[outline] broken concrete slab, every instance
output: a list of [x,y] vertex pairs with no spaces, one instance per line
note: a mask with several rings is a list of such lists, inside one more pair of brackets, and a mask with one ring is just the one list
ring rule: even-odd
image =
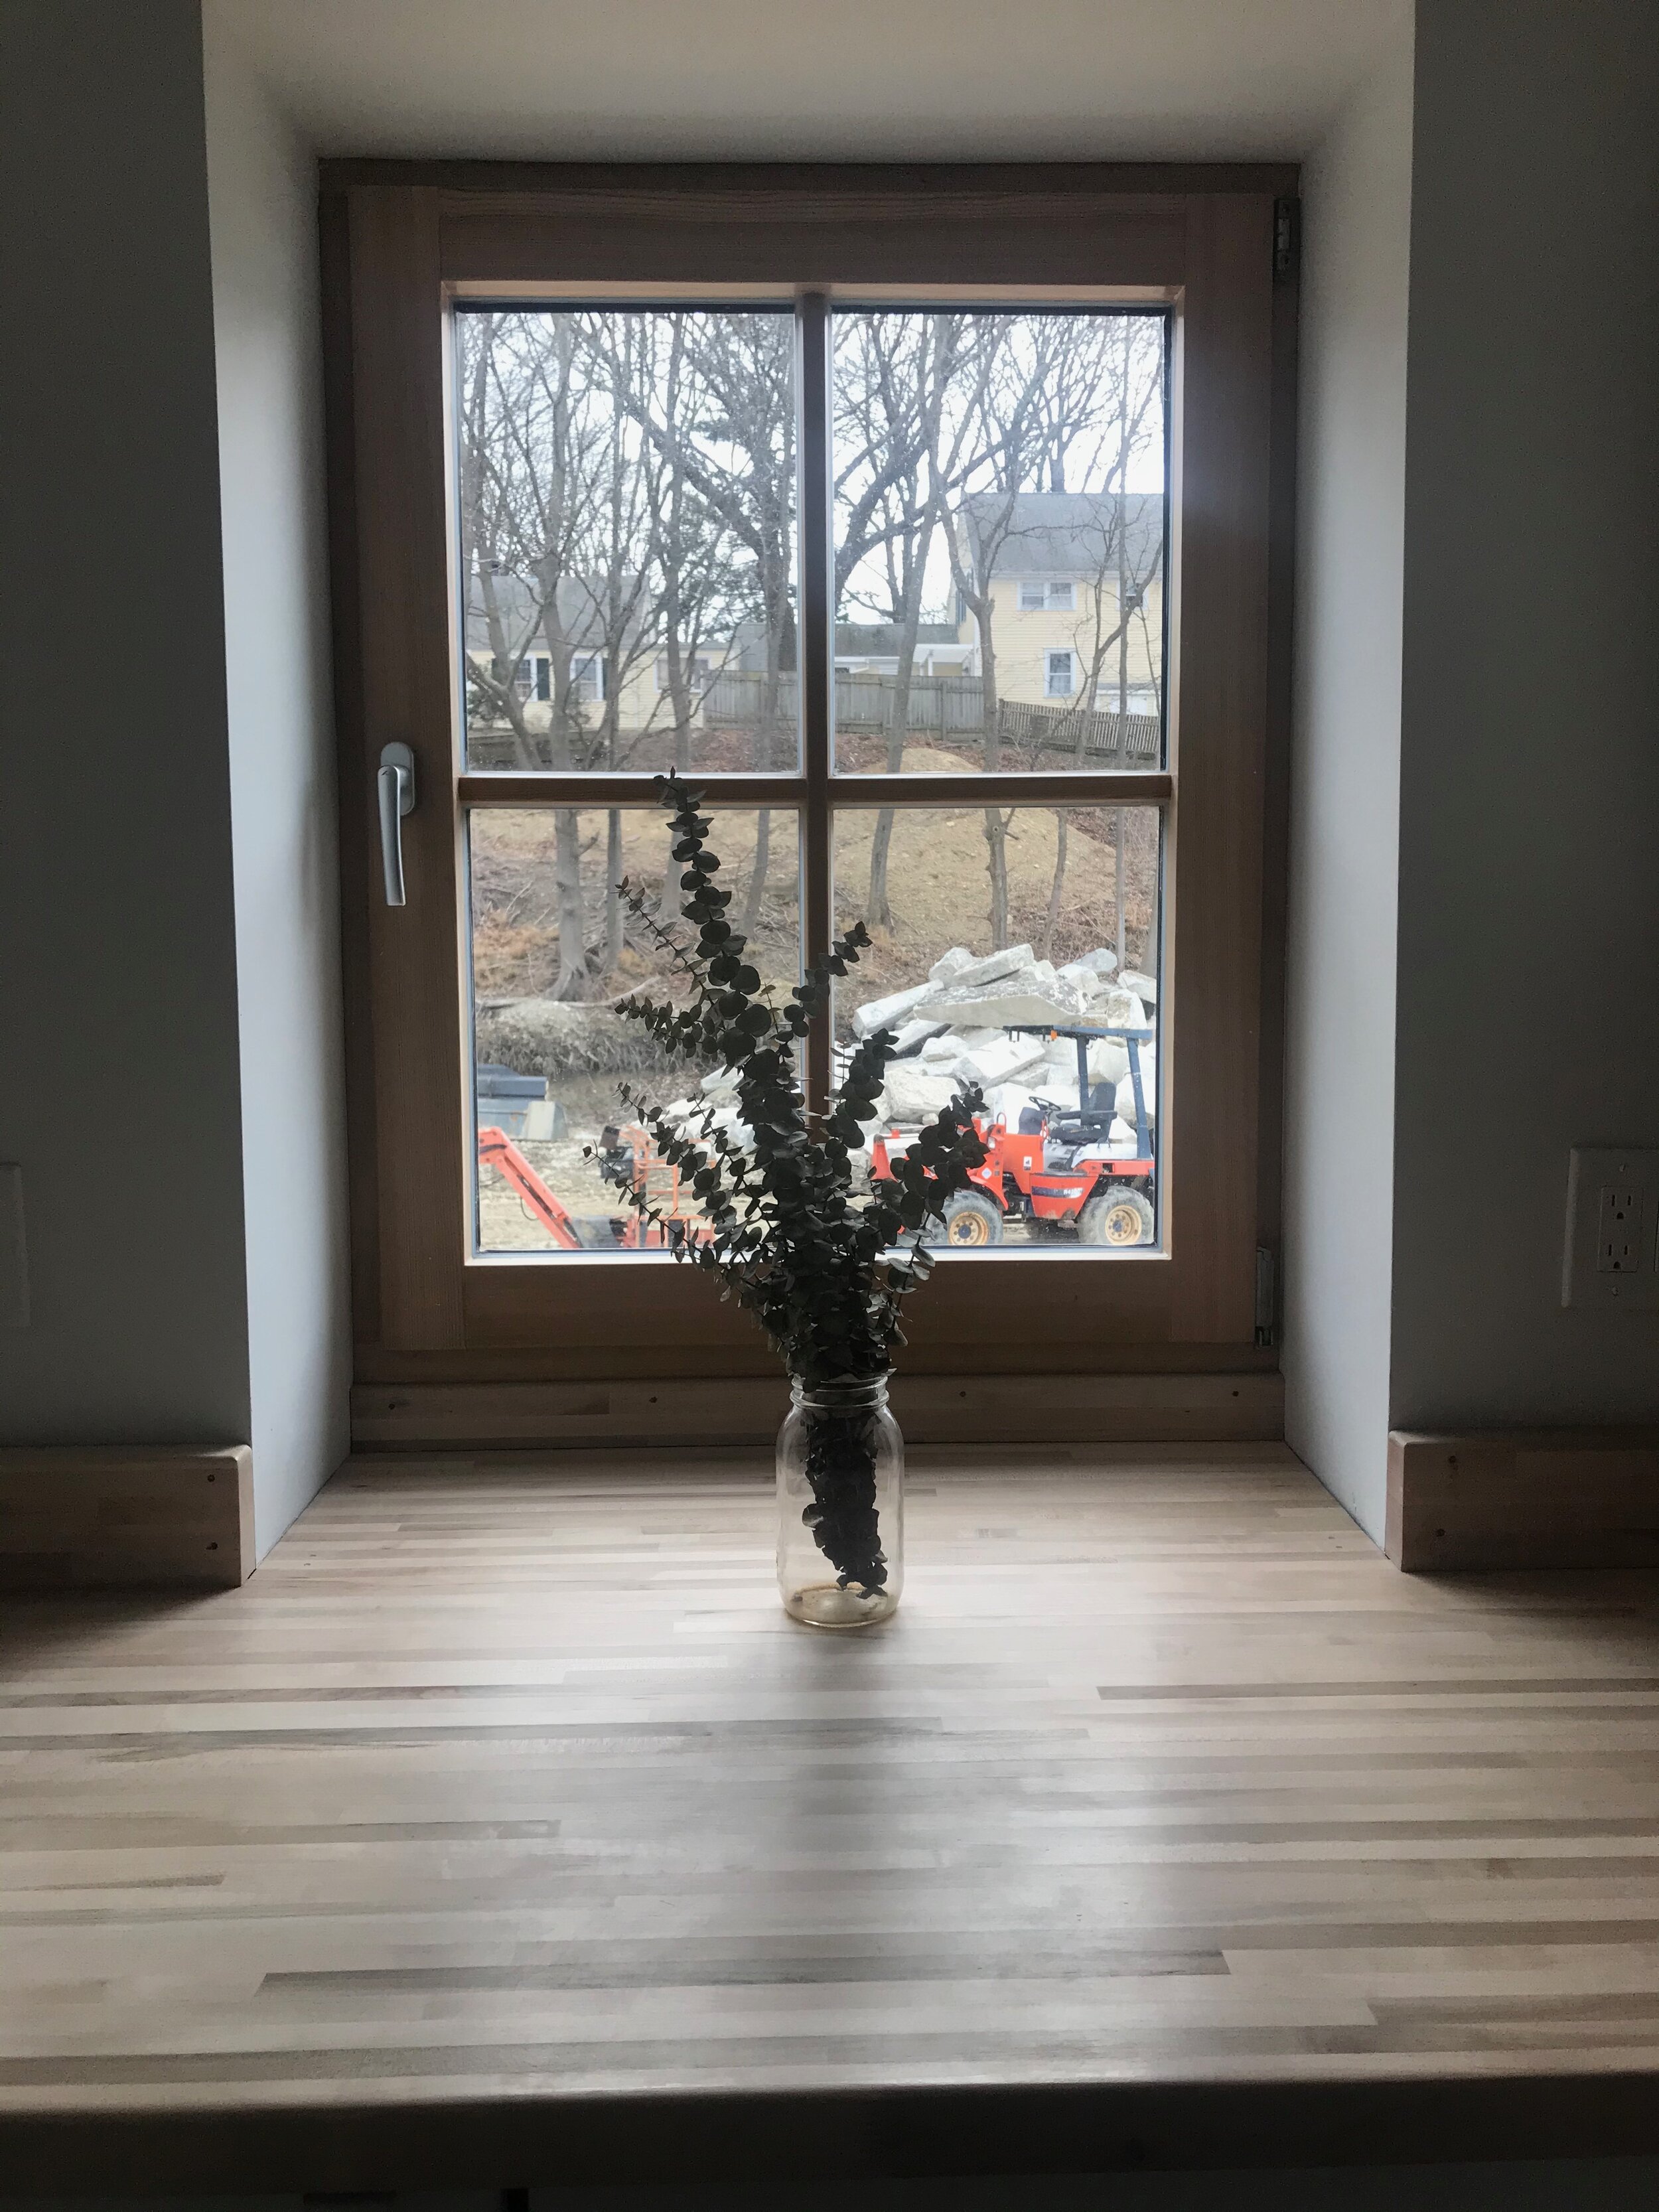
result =
[[1118,964],[1115,952],[1102,946],[1079,956],[1078,959],[1061,967],[1060,973],[1069,980],[1074,980],[1074,971],[1089,971],[1102,978],[1110,976],[1116,969]]
[[1081,994],[1056,978],[1048,984],[1017,973],[995,984],[975,988],[975,994],[959,999],[943,993],[930,1009],[961,1029],[970,1026],[1000,1029],[1012,1025],[1067,1026],[1092,1018],[1091,1006]]
[[1010,1133],[1018,1133],[1022,1113],[1036,1106],[1036,1095],[1023,1083],[1012,1081],[1005,1083],[987,1094],[987,1113],[991,1121],[1002,1120]]
[[1027,1071],[1044,1064],[1044,1046],[1042,1039],[999,1035],[991,1042],[963,1053],[957,1064],[958,1075],[978,1082],[985,1090],[1010,1081]]
[[1110,988],[1101,1000],[1097,1001],[1092,1017],[1101,1026],[1127,1029],[1151,1028],[1147,1009],[1139,995],[1127,988]]
[[1034,963],[1033,950],[1030,945],[1022,945],[975,957],[963,947],[952,947],[929,969],[929,981],[943,985],[966,986],[988,983]]
[[897,1042],[894,1057],[908,1059],[923,1051],[929,1042],[948,1033],[943,1024],[923,1018],[915,1018],[899,1024],[896,1031]]
[[[1141,1049],[1141,1083],[1149,1121],[1155,1122],[1158,1117],[1157,1089],[1155,1057],[1151,1047]],[[1127,1074],[1118,1083],[1115,1095],[1115,1110],[1119,1118],[1133,1127],[1137,1127],[1133,1077]]]
[[1121,1039],[1102,1038],[1092,1042],[1088,1048],[1087,1066],[1091,1084],[1109,1084],[1114,1087],[1130,1071],[1127,1045]]
[[890,1065],[880,1101],[883,1121],[914,1126],[932,1119],[950,1104],[959,1086],[954,1080],[925,1073],[915,1062],[905,1061]]
[[896,1028],[901,1022],[913,1014],[918,1007],[938,994],[939,988],[931,980],[878,1000],[869,1001],[853,1011],[852,1029],[860,1039],[869,1037],[878,1028]]

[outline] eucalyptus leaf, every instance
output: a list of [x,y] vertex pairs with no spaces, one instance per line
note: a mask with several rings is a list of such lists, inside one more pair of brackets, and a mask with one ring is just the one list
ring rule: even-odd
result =
[[[838,937],[781,1006],[773,1006],[756,967],[739,959],[747,941],[722,918],[732,894],[711,884],[721,864],[707,843],[712,821],[699,811],[703,794],[672,775],[656,779],[659,799],[672,817],[672,860],[684,865],[682,917],[697,931],[695,947],[657,917],[647,890],[624,881],[619,889],[641,933],[671,957],[690,998],[682,1007],[635,995],[619,1002],[617,1012],[646,1025],[670,1054],[695,1060],[717,1056],[737,1074],[737,1115],[752,1139],[744,1146],[718,1129],[695,1144],[631,1085],[618,1087],[666,1159],[689,1172],[708,1225],[664,1218],[623,1159],[601,1169],[629,1206],[646,1221],[661,1221],[674,1256],[719,1274],[722,1290],[757,1319],[790,1374],[807,1387],[886,1374],[903,1339],[899,1322],[902,1297],[930,1273],[933,1257],[920,1243],[986,1156],[973,1118],[984,1104],[976,1085],[963,1085],[896,1164],[893,1182],[871,1195],[854,1194],[851,1143],[872,1118],[897,1037],[887,1028],[860,1043],[822,1122],[810,1116],[798,1077],[795,1048],[828,1000],[831,977],[844,975],[872,941],[861,921]],[[809,1442],[810,1526],[841,1580],[880,1588],[887,1572],[877,1540],[873,1449],[859,1421],[836,1419]]]

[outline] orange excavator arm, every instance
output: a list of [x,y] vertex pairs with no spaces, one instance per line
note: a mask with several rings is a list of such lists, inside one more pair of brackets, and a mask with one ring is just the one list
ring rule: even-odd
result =
[[478,1155],[481,1162],[488,1163],[505,1177],[562,1249],[573,1251],[585,1249],[572,1218],[518,1149],[500,1128],[488,1127],[478,1132]]

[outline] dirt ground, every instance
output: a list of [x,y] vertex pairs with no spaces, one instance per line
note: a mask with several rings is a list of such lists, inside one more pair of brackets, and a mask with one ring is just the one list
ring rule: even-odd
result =
[[[990,951],[985,810],[972,808],[898,810],[894,817],[888,880],[893,923],[838,993],[840,1012],[919,978],[951,945]],[[492,810],[472,816],[475,988],[483,995],[537,995],[549,992],[558,971],[558,934],[553,882],[554,820],[547,811]],[[1012,938],[1046,951],[1057,964],[1116,939],[1111,813],[1103,809],[1070,809],[1067,863],[1058,921],[1050,944],[1043,945],[1057,846],[1054,811],[1021,808],[1007,817],[1006,846]],[[798,972],[799,920],[794,817],[772,815],[767,892],[750,951],[763,975],[788,988]],[[1157,874],[1157,811],[1144,807],[1126,811],[1126,918],[1129,966],[1144,963]],[[844,927],[865,911],[875,813],[842,809],[836,817],[836,923]],[[668,863],[666,825],[653,810],[623,811],[623,867],[631,879],[660,885]],[[753,872],[757,817],[751,810],[716,812],[712,842],[723,864],[720,880],[744,901]],[[580,816],[592,945],[602,936],[602,890],[605,862],[605,816],[590,811]],[[918,774],[970,771],[974,763],[949,751],[913,747],[906,768]],[[611,988],[622,988],[660,966],[631,944]]]

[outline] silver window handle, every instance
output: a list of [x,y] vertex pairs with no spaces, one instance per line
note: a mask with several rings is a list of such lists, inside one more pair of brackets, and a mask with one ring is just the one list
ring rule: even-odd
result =
[[383,747],[377,778],[380,823],[386,902],[389,907],[402,907],[406,903],[401,842],[401,820],[414,811],[416,799],[414,757],[408,744],[392,742]]

